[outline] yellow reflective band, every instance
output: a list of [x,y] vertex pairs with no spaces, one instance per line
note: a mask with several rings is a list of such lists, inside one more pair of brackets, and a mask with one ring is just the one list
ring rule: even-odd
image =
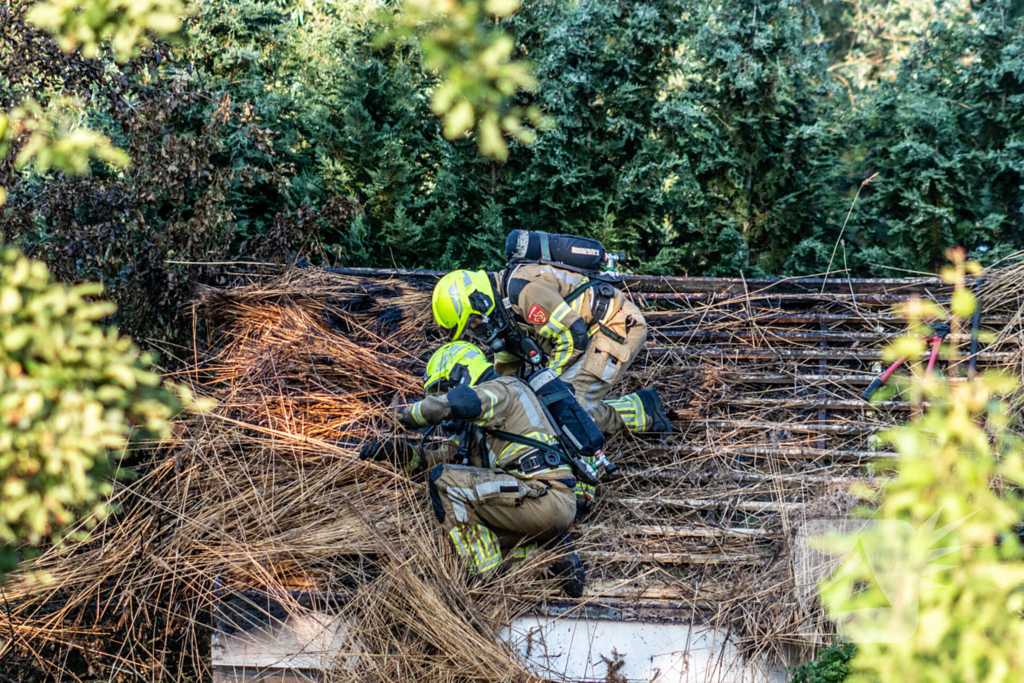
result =
[[561,320],[573,310],[562,301],[554,310],[547,323],[539,331],[540,336],[551,339],[554,347],[555,354],[547,366],[557,374],[561,374],[575,349],[570,330]]
[[635,394],[631,394],[618,399],[605,400],[605,403],[614,409],[621,417],[629,430],[635,432],[641,432],[645,430],[647,423],[647,417],[641,400]]
[[507,556],[506,560],[508,565],[511,567],[516,567],[528,558],[532,554],[537,551],[539,546],[537,542],[527,544],[516,547],[511,554]]
[[478,424],[484,424],[493,418],[498,400],[496,395],[491,393],[488,389],[481,388],[480,392],[486,395],[489,400],[487,410],[478,418],[474,422]]
[[635,413],[635,406],[628,396],[617,399],[605,399],[604,403],[610,406],[619,413],[626,419],[626,415],[630,413]]
[[422,402],[418,402],[413,405],[411,411],[411,415],[414,421],[421,426],[425,426],[426,422],[422,414]]
[[421,463],[420,448],[413,448],[413,454],[405,468],[406,471],[410,473],[415,472],[419,467]]
[[578,296],[571,304],[571,309],[583,318],[583,302],[587,297],[585,293],[584,295]]
[[451,539],[458,555],[468,561],[468,569],[472,574],[481,573],[491,570],[499,564],[501,560],[500,546],[496,534],[488,528],[482,525],[465,525],[452,528],[448,535]]
[[[577,481],[574,491],[576,496],[588,501],[593,499],[596,491],[596,487]],[[592,457],[584,458],[589,465],[597,471],[596,458]]]
[[449,537],[452,541],[457,554],[464,559],[470,559],[470,553],[461,527],[454,527],[448,533]]

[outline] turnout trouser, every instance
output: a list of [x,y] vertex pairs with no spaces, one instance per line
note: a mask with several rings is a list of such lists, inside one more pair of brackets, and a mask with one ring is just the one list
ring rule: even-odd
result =
[[576,507],[574,490],[561,480],[521,479],[501,470],[442,464],[432,468],[429,478],[431,504],[443,528],[450,538],[457,553],[469,562],[471,572],[484,572],[496,566],[502,559],[501,547],[510,548],[519,544],[552,539],[568,529],[574,520]]
[[629,420],[631,405],[620,404],[620,401],[602,401],[610,390],[622,377],[640,352],[647,338],[646,322],[636,305],[626,299],[621,309],[604,324],[606,330],[598,329],[592,337],[585,353],[562,374],[562,380],[571,385],[578,401],[587,411],[604,434],[610,436],[626,428],[642,432],[646,425],[635,426],[636,420]]

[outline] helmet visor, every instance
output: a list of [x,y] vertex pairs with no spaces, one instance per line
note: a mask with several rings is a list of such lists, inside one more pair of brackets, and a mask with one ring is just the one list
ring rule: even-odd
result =
[[463,384],[470,385],[472,382],[472,377],[467,366],[460,364],[456,364],[451,370],[448,376],[442,377],[424,388],[426,395],[445,393],[454,388]]

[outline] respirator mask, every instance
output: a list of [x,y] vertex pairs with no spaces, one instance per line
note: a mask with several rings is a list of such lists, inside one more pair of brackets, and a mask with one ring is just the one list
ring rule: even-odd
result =
[[497,316],[492,317],[484,315],[480,316],[480,321],[473,327],[466,326],[464,334],[471,339],[481,345],[488,347],[491,351],[496,352],[503,350],[507,344],[501,334],[507,329],[507,324]]

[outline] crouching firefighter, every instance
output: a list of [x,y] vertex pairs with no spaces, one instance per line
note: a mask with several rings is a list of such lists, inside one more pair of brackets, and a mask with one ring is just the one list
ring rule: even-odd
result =
[[[471,573],[483,573],[493,569],[503,560],[503,550],[508,559],[518,563],[541,545],[555,549],[563,557],[552,566],[553,572],[564,577],[564,590],[570,597],[582,596],[586,572],[566,532],[576,517],[575,483],[578,477],[595,486],[597,473],[581,458],[573,440],[586,452],[601,448],[603,436],[558,378],[549,372],[545,383],[538,373],[533,387],[522,379],[499,376],[476,347],[463,341],[442,346],[430,359],[425,374],[425,399],[404,408],[398,420],[409,429],[442,424],[459,436],[430,451],[401,442],[375,442],[365,447],[360,456],[392,460],[409,468],[430,468],[429,491],[433,510],[457,553],[468,562]],[[570,415],[575,404],[576,416]]]
[[[492,274],[481,271],[456,270],[441,277],[432,294],[432,310],[437,325],[452,332],[456,341],[464,335],[495,352],[496,370],[503,375],[516,373],[523,364],[550,369],[573,388],[576,397],[606,436],[627,429],[634,432],[670,432],[671,426],[656,389],[646,389],[612,401],[604,398],[635,360],[647,338],[647,326],[641,311],[596,269],[580,268],[554,259],[562,242],[573,241],[561,250],[568,253],[577,241],[589,246],[574,248],[604,253],[599,242],[575,237],[513,231],[505,250],[513,259],[503,271]],[[549,249],[534,260],[518,242],[537,240]]]

